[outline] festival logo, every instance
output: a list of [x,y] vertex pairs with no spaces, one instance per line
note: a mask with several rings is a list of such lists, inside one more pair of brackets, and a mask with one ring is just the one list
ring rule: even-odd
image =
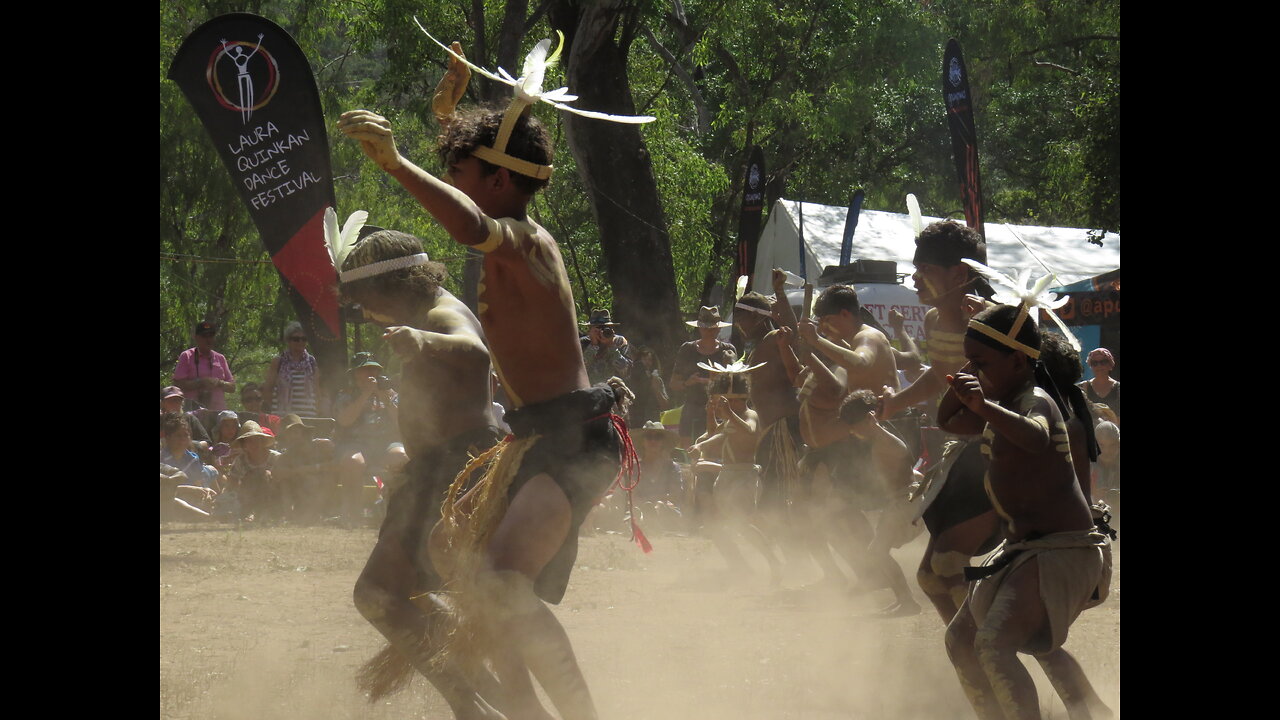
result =
[[256,44],[248,41],[229,42],[224,38],[211,54],[206,69],[206,77],[208,84],[219,104],[228,110],[240,112],[242,124],[248,124],[254,111],[262,108],[271,101],[279,87],[279,69],[275,58],[262,47],[263,34],[259,32]]
[[748,186],[754,191],[759,187],[760,179],[760,169],[758,165],[752,164],[749,170]]
[[962,71],[958,57],[952,57],[951,60],[949,70],[949,80],[952,85],[958,87],[963,79]]

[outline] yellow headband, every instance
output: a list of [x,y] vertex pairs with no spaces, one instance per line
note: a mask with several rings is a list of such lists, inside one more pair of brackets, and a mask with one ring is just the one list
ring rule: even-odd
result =
[[1040,351],[1023,344],[1015,339],[1018,332],[1028,317],[1028,309],[1025,302],[1020,307],[1018,316],[1008,334],[1003,333],[987,325],[976,320],[970,320],[968,327],[1012,349],[1021,351],[1033,360],[1039,358]]

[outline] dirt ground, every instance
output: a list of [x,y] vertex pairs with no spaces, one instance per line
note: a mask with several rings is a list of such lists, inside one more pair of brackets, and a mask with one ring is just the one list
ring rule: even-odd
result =
[[[922,537],[895,553],[925,611],[916,616],[892,619],[859,617],[890,602],[888,590],[854,599],[844,594],[799,589],[819,577],[815,567],[793,568],[780,590],[768,587],[761,558],[756,579],[734,586],[727,582],[722,561],[707,538],[649,531],[655,550],[646,556],[620,532],[585,536],[566,598],[554,610],[571,637],[603,719],[674,720],[893,718],[928,720],[973,717],[943,650],[943,625],[914,584],[914,570],[924,549]],[[415,679],[409,689],[374,706],[356,692],[354,670],[383,646],[383,638],[355,611],[350,592],[376,537],[376,528],[284,527],[235,530],[224,524],[163,523],[160,530],[160,717],[166,719],[451,718],[447,707],[425,680]],[[1085,612],[1072,628],[1066,648],[1076,655],[1105,702],[1119,713],[1120,553],[1116,543],[1111,596],[1104,605]],[[1065,719],[1066,714],[1035,662],[1026,657],[1046,717]]]

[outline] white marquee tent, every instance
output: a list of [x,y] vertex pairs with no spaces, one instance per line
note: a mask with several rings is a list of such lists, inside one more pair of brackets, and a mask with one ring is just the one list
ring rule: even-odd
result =
[[[1016,277],[1018,270],[1031,267],[1033,277],[1043,276],[1045,265],[1057,274],[1059,287],[1085,280],[1120,267],[1120,235],[1107,232],[1101,247],[1088,243],[1086,229],[1029,226],[985,223],[989,266]],[[809,203],[780,199],[775,204],[762,233],[757,250],[752,289],[769,294],[771,269],[777,266],[801,275],[799,224],[801,209],[803,216],[805,277],[815,282],[826,265],[838,265],[847,208]],[[908,214],[863,209],[860,214],[852,245],[851,259],[890,260],[897,262],[897,272],[909,275],[913,272],[914,234]],[[927,216],[922,218],[924,225],[942,219]],[[1019,236],[1030,251],[1018,240]]]

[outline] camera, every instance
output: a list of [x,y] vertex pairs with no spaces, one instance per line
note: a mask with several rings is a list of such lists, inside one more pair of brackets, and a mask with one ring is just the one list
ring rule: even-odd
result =
[[601,332],[602,336],[606,338],[613,338],[615,335],[615,331],[610,327],[604,327]]

